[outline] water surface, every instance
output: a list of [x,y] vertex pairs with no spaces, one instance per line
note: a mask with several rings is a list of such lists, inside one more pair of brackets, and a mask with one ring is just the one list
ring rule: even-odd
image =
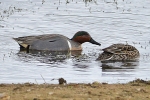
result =
[[[62,77],[67,80],[68,83],[72,82],[83,83],[87,83],[95,81],[113,83],[124,83],[132,80],[137,78],[146,79],[150,79],[150,66],[150,20],[150,5],[149,7],[150,1],[146,0],[106,0],[92,0],[91,2],[80,0],[57,0],[53,1],[43,0],[12,0],[14,1],[6,0],[1,0],[0,5],[0,48],[0,83],[20,83],[29,82],[40,83],[44,83],[43,77],[47,83],[57,83],[57,81],[51,81],[51,79],[56,78],[56,79]],[[56,56],[50,53],[49,54],[45,53],[32,53],[20,52],[19,45],[11,38],[16,37],[32,35],[51,34],[61,34],[71,38],[76,32],[82,30],[89,32],[94,39],[102,44],[101,46],[91,45],[93,44],[88,43],[82,44],[83,50],[82,52],[74,53],[69,52],[65,54],[60,54]],[[102,52],[101,49],[115,43],[126,43],[130,44],[134,46],[139,50],[140,56],[139,61],[133,62],[117,62],[103,63],[99,61],[96,61],[98,55]]]

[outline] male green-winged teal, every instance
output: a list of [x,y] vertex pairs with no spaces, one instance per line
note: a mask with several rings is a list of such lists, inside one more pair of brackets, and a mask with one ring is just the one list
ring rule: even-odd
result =
[[134,60],[140,56],[138,55],[140,55],[138,50],[134,47],[130,45],[126,44],[114,44],[110,46],[101,50],[105,51],[101,54],[100,54],[98,59],[96,60],[107,61],[109,60],[110,61],[117,61],[130,60]]
[[19,47],[25,49],[30,50],[28,49],[33,50],[40,50],[57,51],[65,51],[72,50],[70,51],[77,50],[82,50],[81,44],[85,42],[89,42],[96,45],[101,45],[101,44],[97,42],[93,39],[92,38],[89,34],[88,32],[83,31],[79,31],[72,37],[74,38],[70,39],[65,36],[58,34],[50,34],[35,36],[26,36],[24,37],[12,38],[21,46]]

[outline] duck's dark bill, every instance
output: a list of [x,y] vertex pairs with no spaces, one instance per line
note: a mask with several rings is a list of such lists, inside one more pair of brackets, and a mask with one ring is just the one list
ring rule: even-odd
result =
[[100,46],[102,45],[91,38],[90,43],[95,44]]

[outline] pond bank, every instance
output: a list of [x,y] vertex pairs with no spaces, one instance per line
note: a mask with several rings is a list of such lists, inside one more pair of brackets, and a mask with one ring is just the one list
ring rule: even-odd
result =
[[35,84],[31,83],[17,84],[0,84],[0,100],[149,100],[150,98],[150,81],[140,80],[142,79],[138,79],[131,82],[124,84],[116,83],[118,84],[111,84],[95,82],[87,84],[77,83],[71,83],[63,85],[57,84]]

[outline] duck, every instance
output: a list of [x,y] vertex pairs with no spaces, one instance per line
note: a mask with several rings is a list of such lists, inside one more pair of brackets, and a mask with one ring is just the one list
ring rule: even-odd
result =
[[92,38],[88,32],[84,31],[79,31],[75,33],[74,36],[70,39],[67,37],[63,35],[57,34],[47,34],[35,36],[29,36],[14,38],[13,39],[19,44],[20,48],[20,49],[29,50],[37,50],[54,51],[73,51],[82,50],[82,48],[81,44],[86,43],[84,42],[89,42],[93,44],[98,45],[100,46],[101,44],[96,41]]
[[101,50],[103,50],[103,51],[99,56],[97,60],[104,61],[125,61],[130,60],[128,61],[132,60],[136,60],[140,55],[139,52],[134,46],[127,44],[117,43],[119,44],[113,44],[108,47],[107,47]]

